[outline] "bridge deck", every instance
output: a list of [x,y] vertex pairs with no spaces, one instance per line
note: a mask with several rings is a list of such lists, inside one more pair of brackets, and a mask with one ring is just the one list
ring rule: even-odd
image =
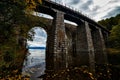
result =
[[65,19],[73,22],[77,23],[77,24],[83,20],[84,21],[90,22],[88,23],[94,26],[98,27],[107,32],[110,32],[108,30],[104,28],[104,27],[93,20],[83,14],[82,14],[79,12],[71,9],[67,7],[57,3],[50,0],[43,0],[43,1],[42,5],[40,5],[38,6],[36,11],[39,11],[49,15],[54,16],[54,13],[53,9],[55,9],[61,11],[65,13]]

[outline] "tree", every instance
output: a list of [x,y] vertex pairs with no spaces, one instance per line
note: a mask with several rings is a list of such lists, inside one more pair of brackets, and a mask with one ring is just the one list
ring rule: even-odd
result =
[[114,17],[108,18],[97,22],[102,25],[107,29],[110,30],[112,30],[113,27],[119,24],[120,20],[120,14],[119,14]]
[[[18,44],[20,39],[22,38],[22,40],[25,39],[26,35],[26,34],[29,29],[30,24],[33,24],[30,21],[33,19],[28,15],[31,15],[32,10],[39,4],[41,4],[41,0],[0,0],[0,57],[2,56],[1,60],[0,61],[0,68],[5,66],[8,65],[8,66],[10,65],[11,67],[15,67],[20,71],[22,70],[23,62],[25,58],[25,56],[27,52],[27,50],[25,46],[20,46],[20,44]],[[0,77],[2,73],[0,70]],[[5,71],[8,72],[8,70]],[[2,63],[4,62],[5,64]],[[9,72],[11,73],[10,70]],[[11,51],[13,52],[10,52]]]
[[24,0],[20,1],[22,0],[1,0],[0,3],[0,39],[1,37],[0,42],[1,44],[9,40],[13,33],[14,26],[15,28],[17,24],[18,25],[19,25],[23,23],[25,21],[23,19],[25,18],[25,14],[24,10],[26,6],[25,7],[25,3]]
[[120,48],[120,24],[115,26],[114,26],[111,31],[111,33],[109,39],[109,44],[112,46],[110,47],[116,48]]

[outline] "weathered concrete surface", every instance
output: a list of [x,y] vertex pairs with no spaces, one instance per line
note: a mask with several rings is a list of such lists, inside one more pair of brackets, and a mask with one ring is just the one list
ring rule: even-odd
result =
[[51,69],[55,70],[59,70],[65,68],[66,68],[66,51],[67,53],[66,49],[67,51],[66,40],[65,26],[64,21],[64,13],[57,11],[56,10],[56,14],[53,20],[53,24],[50,34],[47,35],[49,35],[48,38],[49,38],[48,41],[49,39],[47,46],[48,44],[47,48],[46,59],[46,66],[47,64],[46,68],[51,70]]
[[82,23],[77,27],[76,45],[76,51],[75,55],[76,53],[75,61],[76,62],[74,62],[76,66],[87,65],[89,66],[91,71],[94,71],[95,66],[94,63],[94,48],[91,34],[91,30],[88,23],[86,21]]
[[98,28],[98,29],[92,31],[93,40],[95,52],[95,58],[96,64],[107,64],[107,56],[106,51],[104,38],[102,33],[101,29]]

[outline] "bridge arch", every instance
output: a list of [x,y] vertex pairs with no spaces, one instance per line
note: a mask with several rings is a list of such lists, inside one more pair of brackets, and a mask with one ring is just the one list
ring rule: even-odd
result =
[[[47,37],[47,33],[45,29],[46,28],[43,28],[39,26],[34,26],[36,27],[32,27],[29,31],[28,34],[29,36],[29,34],[33,36],[32,41],[28,39],[27,42],[28,53],[26,55],[26,60],[25,58],[24,62],[23,66],[24,64],[23,71],[23,76],[27,74],[24,74],[24,72],[30,74],[30,69],[32,72],[32,68],[35,68],[37,71],[33,71],[33,74],[31,74],[31,78],[34,77],[38,77],[44,74],[46,67],[45,69],[46,63],[45,59],[46,61],[46,45]],[[34,74],[36,74],[38,70],[39,72],[40,70],[41,74],[34,76]],[[33,35],[31,34],[35,34]],[[26,71],[27,70],[29,71]]]
[[[101,60],[103,58],[100,59],[97,58],[99,55],[99,54],[103,57],[105,55],[104,51],[105,49],[103,37],[104,38],[104,37],[102,34],[101,30],[107,32],[109,32],[93,20],[78,12],[72,10],[66,7],[55,3],[48,0],[44,0],[43,3],[43,5],[37,5],[35,11],[42,13],[44,13],[52,16],[53,18],[52,20],[48,19],[40,18],[42,19],[41,21],[37,21],[37,25],[41,22],[44,26],[43,28],[45,29],[48,35],[47,38],[46,57],[46,68],[48,71],[53,71],[62,70],[72,64],[73,66],[77,66],[86,65],[90,67],[92,73],[93,71],[94,73],[95,65],[95,59],[96,59],[96,63],[101,64],[105,63]],[[71,27],[63,22],[65,21],[63,20],[68,20],[76,23],[77,25],[78,26],[73,26]],[[98,54],[99,48],[101,46],[100,50],[101,52],[100,54],[99,52]],[[71,60],[67,59],[72,56]],[[104,54],[101,55],[102,52]],[[99,35],[99,37],[96,36]],[[70,62],[72,63],[67,63]],[[98,45],[99,47],[97,47]],[[44,20],[46,21],[43,21]],[[94,34],[96,35],[93,35]],[[98,41],[99,40],[101,41]],[[104,58],[105,59],[105,56]]]

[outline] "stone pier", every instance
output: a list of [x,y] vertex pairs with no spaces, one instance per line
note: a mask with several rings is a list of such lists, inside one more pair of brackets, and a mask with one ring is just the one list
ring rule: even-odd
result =
[[77,28],[77,34],[76,38],[77,36],[76,41],[76,51],[75,55],[76,53],[75,65],[78,66],[85,65],[90,67],[90,71],[92,72],[96,71],[94,69],[95,67],[94,62],[95,64],[94,59],[95,59],[94,54],[94,49],[93,42],[91,34],[91,30],[89,26],[88,22],[84,21],[84,22],[79,24]]
[[66,43],[66,39],[65,35],[66,37],[65,33],[66,34],[65,30],[64,17],[64,13],[59,11],[56,11],[56,13],[53,20],[53,24],[49,35],[48,36],[48,40],[50,40],[46,43],[49,43],[46,45],[48,45],[47,49],[46,53],[47,51],[46,58],[46,68],[47,70],[51,70],[55,71],[65,69],[66,67],[66,62],[67,64],[66,60],[66,56],[67,50],[66,52],[67,48]]

